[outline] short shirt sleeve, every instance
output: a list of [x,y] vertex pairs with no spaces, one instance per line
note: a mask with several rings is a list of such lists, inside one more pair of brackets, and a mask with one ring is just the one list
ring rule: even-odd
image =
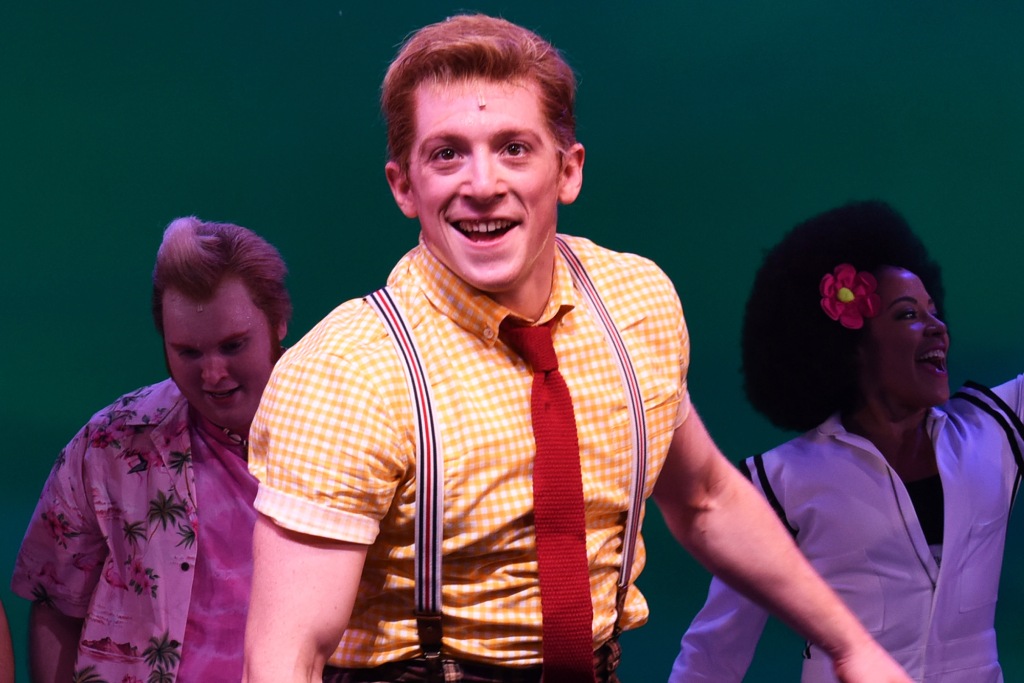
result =
[[49,475],[29,524],[17,559],[12,581],[12,591],[25,599],[48,602],[64,614],[75,617],[85,617],[106,560],[108,552],[89,493],[90,487],[85,471],[85,458],[91,444],[95,446],[106,437],[101,430],[93,430],[87,425],[62,451]]
[[364,544],[373,544],[400,482],[408,476],[411,454],[399,430],[395,407],[408,401],[393,350],[368,305],[356,300],[338,308],[280,360],[265,391],[250,433],[250,470],[260,482],[255,507],[285,528],[320,537]]

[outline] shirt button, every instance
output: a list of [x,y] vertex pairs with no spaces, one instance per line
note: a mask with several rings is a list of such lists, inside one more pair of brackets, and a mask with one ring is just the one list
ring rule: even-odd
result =
[[190,564],[187,562],[182,562],[180,566],[181,570],[184,571],[188,571],[190,568]]
[[494,338],[495,334],[494,329],[488,327],[483,330],[483,335],[485,339],[490,340]]

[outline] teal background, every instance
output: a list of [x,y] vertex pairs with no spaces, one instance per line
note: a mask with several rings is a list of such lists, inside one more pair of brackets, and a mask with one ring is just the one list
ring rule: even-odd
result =
[[[1011,2],[817,1],[635,2],[407,2],[66,2],[0,4],[0,340],[0,426],[6,443],[0,487],[0,593],[12,623],[20,676],[24,679],[26,603],[9,592],[8,581],[20,539],[55,454],[91,414],[121,393],[164,376],[159,340],[149,318],[149,274],[164,225],[185,213],[247,225],[276,243],[290,264],[296,312],[288,339],[293,341],[338,303],[382,284],[392,264],[416,241],[416,227],[394,207],[383,176],[384,132],[376,104],[380,79],[396,46],[410,30],[465,8],[499,14],[545,34],[565,52],[580,76],[578,137],[587,147],[584,192],[562,215],[560,229],[656,259],[677,284],[693,337],[691,392],[714,436],[733,460],[788,439],[747,408],[740,389],[738,337],[742,306],[759,257],[792,223],[851,198],[884,197],[906,214],[944,265],[953,340],[952,379],[997,383],[1020,371],[1020,254],[1024,168],[1024,4]],[[640,583],[652,605],[650,625],[625,637],[624,680],[663,681],[676,653],[678,638],[703,601],[708,575],[669,539],[653,506],[645,525],[650,561]],[[1011,527],[999,614],[1006,680],[1024,680],[1021,648],[1024,553],[1019,520]],[[797,680],[801,641],[775,624],[764,637],[747,681]]]

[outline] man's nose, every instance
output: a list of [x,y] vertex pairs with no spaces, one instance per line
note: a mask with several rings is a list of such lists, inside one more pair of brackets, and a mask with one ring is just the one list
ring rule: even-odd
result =
[[470,175],[468,187],[473,198],[485,200],[504,193],[505,182],[503,178],[501,164],[490,154],[479,154],[474,156],[470,165]]
[[226,360],[218,354],[213,354],[208,356],[203,360],[202,369],[202,377],[204,384],[208,387],[214,387],[225,377],[227,373],[226,369],[227,365]]

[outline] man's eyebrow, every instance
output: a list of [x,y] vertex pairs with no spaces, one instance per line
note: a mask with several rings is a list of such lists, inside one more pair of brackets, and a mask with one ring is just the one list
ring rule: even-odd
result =
[[[420,147],[441,142],[449,141],[453,142],[466,140],[468,137],[464,132],[457,130],[448,130],[442,129],[423,138]],[[521,137],[540,138],[540,134],[528,127],[518,126],[513,125],[499,129],[490,134],[488,138],[500,138]]]
[[241,331],[232,333],[222,338],[216,343],[223,344],[243,339],[247,337],[251,334],[251,330]]
[[[246,329],[245,331],[233,332],[219,339],[214,343],[217,345],[223,345],[223,344],[241,340],[250,336],[252,331]],[[168,346],[177,349],[197,348],[196,345],[189,342],[176,342],[169,340],[167,342]]]

